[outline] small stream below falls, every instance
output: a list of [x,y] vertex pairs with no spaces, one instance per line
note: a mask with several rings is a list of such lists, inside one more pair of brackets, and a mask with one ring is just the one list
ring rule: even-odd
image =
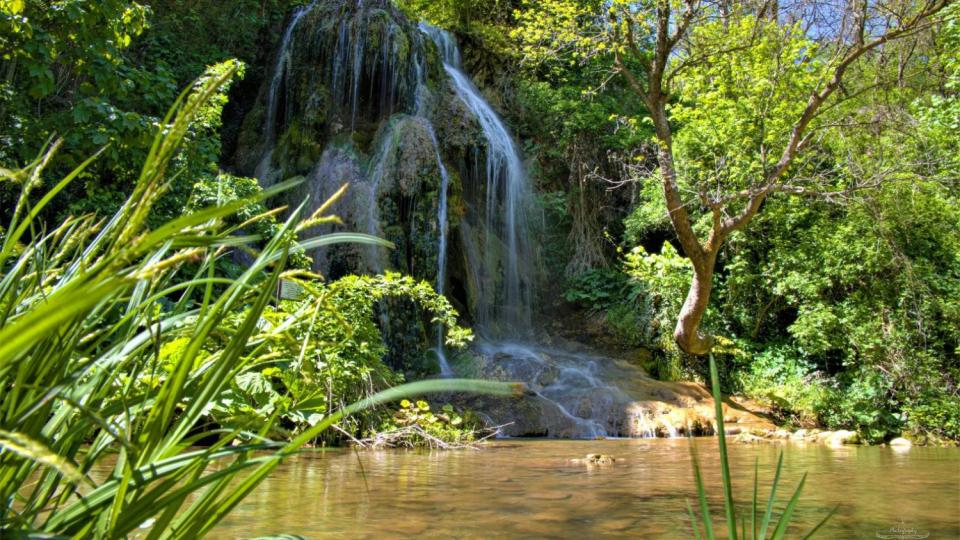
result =
[[[697,449],[717,520],[722,512],[716,439],[712,438],[584,441],[556,440],[499,440],[479,450],[437,452],[336,450],[323,453],[302,455],[284,463],[214,531],[210,538],[229,539],[284,533],[312,538],[594,538],[599,537],[692,538],[686,513],[686,501],[696,502],[690,459],[691,446]],[[899,526],[927,532],[931,540],[960,538],[960,451],[942,448],[914,448],[903,452],[884,447],[831,447],[793,443],[783,445],[732,445],[730,459],[735,478],[735,498],[744,506],[751,496],[754,459],[759,459],[762,497],[766,497],[780,448],[784,450],[784,470],[780,492],[781,508],[804,472],[809,473],[790,538],[811,527],[836,505],[840,509],[819,537],[831,539],[876,538],[876,532]],[[612,466],[590,467],[570,461],[589,453],[604,453],[618,458]]]
[[[634,360],[603,355],[580,343],[553,338],[549,344],[514,341],[496,341],[478,340],[469,353],[458,355],[451,371],[461,377],[524,383],[527,391],[523,396],[506,398],[472,395],[458,396],[456,401],[467,408],[479,412],[490,426],[502,426],[502,435],[590,439],[601,437],[629,437],[646,438],[712,434],[714,430],[714,402],[705,387],[696,383],[659,381],[649,376]],[[774,427],[769,421],[728,398],[724,404],[728,428],[768,429]]]

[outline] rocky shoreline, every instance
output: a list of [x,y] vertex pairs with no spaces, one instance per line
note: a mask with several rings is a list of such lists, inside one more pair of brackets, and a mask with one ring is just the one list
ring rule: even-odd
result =
[[[857,432],[846,430],[827,430],[802,428],[793,431],[782,428],[763,430],[741,430],[737,428],[728,426],[725,431],[729,435],[735,435],[734,442],[745,444],[780,443],[792,442],[824,444],[828,446],[837,447],[865,444]],[[913,446],[914,442],[906,438],[898,437],[883,445],[901,449],[908,449]]]

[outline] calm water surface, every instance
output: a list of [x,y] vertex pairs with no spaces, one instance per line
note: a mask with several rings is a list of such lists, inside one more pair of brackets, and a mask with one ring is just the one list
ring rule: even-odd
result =
[[[212,538],[235,539],[287,532],[311,538],[485,538],[496,537],[589,539],[599,537],[692,538],[685,501],[696,505],[689,448],[697,448],[717,517],[722,513],[716,439],[686,439],[577,441],[561,440],[502,440],[476,451],[426,452],[398,451],[369,452],[337,451],[301,456],[285,463],[212,534]],[[808,529],[837,504],[840,509],[819,538],[877,538],[877,531],[906,526],[928,533],[930,539],[960,539],[960,449],[918,448],[902,451],[878,447],[831,447],[793,443],[786,445],[732,445],[731,460],[738,503],[750,502],[754,460],[760,458],[761,496],[766,497],[780,448],[784,449],[784,471],[780,500],[787,499],[805,471],[809,474],[795,522]],[[569,461],[589,453],[604,453],[618,458],[613,466],[591,467]]]

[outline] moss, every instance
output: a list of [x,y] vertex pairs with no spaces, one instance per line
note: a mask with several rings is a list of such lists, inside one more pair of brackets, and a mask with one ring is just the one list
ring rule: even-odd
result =
[[288,176],[307,173],[319,159],[324,150],[323,141],[316,138],[311,129],[304,127],[304,119],[299,119],[291,123],[279,139],[274,154],[274,158]]
[[483,371],[484,360],[480,357],[469,351],[463,351],[455,354],[449,360],[452,369],[459,377],[470,378],[484,378],[484,369]]
[[264,150],[261,146],[262,133],[261,126],[264,122],[265,112],[265,107],[261,98],[245,117],[242,123],[237,143],[237,148],[235,154],[235,160],[237,168],[245,173],[252,173]]

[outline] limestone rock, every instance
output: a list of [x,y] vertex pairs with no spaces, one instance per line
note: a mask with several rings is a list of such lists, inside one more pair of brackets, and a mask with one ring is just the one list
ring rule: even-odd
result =
[[840,430],[833,432],[825,439],[827,444],[830,446],[840,446],[848,444],[859,444],[860,442],[859,435],[855,432],[847,430]]
[[590,465],[612,465],[617,460],[612,456],[601,454],[587,454],[584,458],[571,460],[572,462]]

